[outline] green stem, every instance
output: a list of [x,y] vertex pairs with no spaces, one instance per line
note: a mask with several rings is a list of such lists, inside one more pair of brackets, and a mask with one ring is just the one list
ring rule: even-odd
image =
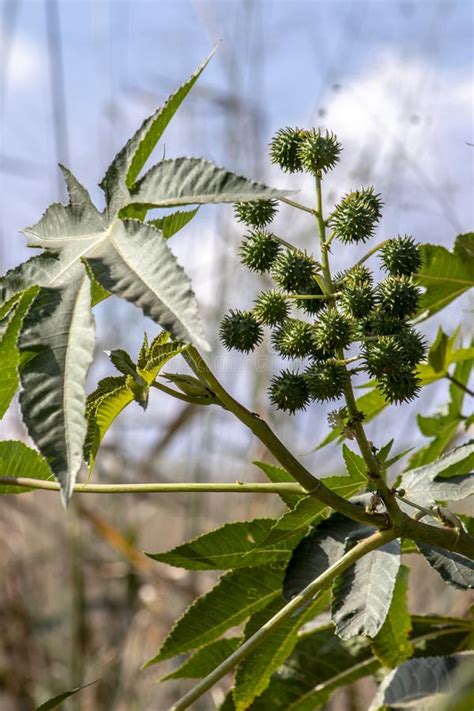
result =
[[313,209],[309,207],[303,205],[297,202],[287,198],[279,198],[279,201],[284,203],[297,209],[304,211],[313,215],[317,212]]
[[303,300],[315,300],[313,299],[327,300],[329,295],[325,294],[286,294],[285,292],[284,297],[288,299]]
[[453,376],[449,375],[448,373],[445,377],[452,383],[455,385],[467,394],[472,397],[474,397],[474,391],[470,389],[465,385]]
[[166,386],[156,381],[151,383],[151,387],[155,388],[175,398],[190,404],[204,405],[211,404],[219,404],[217,400],[212,398],[196,397],[182,393]]
[[362,265],[366,261],[374,254],[386,245],[390,240],[384,240],[376,245],[365,254],[359,261],[355,263],[354,267],[356,267]]
[[298,612],[302,605],[313,598],[317,593],[326,588],[343,572],[363,556],[387,543],[396,537],[395,531],[379,531],[361,541],[307,586],[302,592],[297,595],[248,639],[232,654],[179,700],[169,711],[182,711],[191,705],[240,662],[244,659],[275,629],[288,617]]
[[360,507],[344,499],[324,485],[322,481],[311,474],[294,456],[279,439],[265,421],[256,414],[249,411],[229,394],[212,372],[195,347],[191,346],[182,354],[197,377],[202,379],[216,395],[225,408],[234,414],[267,448],[277,460],[309,494],[334,509],[354,520],[378,527],[386,526],[385,517],[377,514],[368,514]]
[[[283,494],[287,493],[307,495],[307,491],[297,483],[254,483],[237,482],[233,483],[147,483],[125,484],[75,484],[74,493],[94,494],[155,493],[201,492],[228,493],[264,493]],[[15,486],[20,488],[50,491],[60,491],[60,485],[54,481],[47,481],[24,477],[0,477],[0,486]]]

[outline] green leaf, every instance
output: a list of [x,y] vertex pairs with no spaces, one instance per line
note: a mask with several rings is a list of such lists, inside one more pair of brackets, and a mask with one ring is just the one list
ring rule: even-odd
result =
[[425,293],[421,296],[419,312],[421,319],[430,317],[474,286],[474,232],[457,236],[452,253],[445,248],[437,245],[421,244],[422,266],[418,274],[418,280],[420,285],[426,288]]
[[200,208],[198,207],[189,211],[176,211],[159,219],[149,220],[148,224],[150,224],[162,232],[164,239],[168,239],[182,229],[194,218]]
[[202,398],[203,400],[210,399],[215,400],[215,394],[205,383],[191,375],[174,373],[165,373],[161,376],[176,386],[183,393],[192,397]]
[[200,678],[205,676],[212,671],[238,648],[242,640],[238,637],[231,637],[217,640],[200,649],[193,654],[175,671],[167,675],[161,679],[162,682],[170,679],[195,678]]
[[[268,635],[256,649],[248,655],[244,661],[237,668],[233,695],[236,711],[245,711],[256,697],[261,695],[268,685],[272,674],[286,659],[293,650],[298,640],[298,632],[303,625],[320,614],[328,607],[331,595],[327,592],[323,592],[305,609],[286,619],[273,630]],[[282,605],[281,601],[275,601],[261,611],[252,616],[245,629],[245,640],[250,637],[281,609]]]
[[259,200],[278,199],[287,195],[289,191],[280,191],[231,172],[201,158],[180,157],[175,159],[168,159],[160,162],[150,169],[137,184],[131,194],[131,203],[143,205],[148,208],[182,206],[191,204],[230,203]]
[[[25,477],[42,480],[47,480],[52,478],[52,473],[47,463],[39,453],[28,447],[23,442],[15,441],[0,441],[0,477]],[[10,485],[0,484],[0,494],[17,494],[26,492],[32,490],[26,488]]]
[[[374,638],[379,632],[386,619],[391,603],[400,564],[400,542],[396,540],[388,543],[378,549],[367,554],[348,569],[337,579],[334,588],[334,596],[332,608],[332,618],[336,626],[336,634],[343,639],[349,639],[358,635],[368,636]],[[350,542],[346,547],[350,547]]]
[[96,389],[88,396],[86,405],[87,431],[84,446],[84,458],[92,471],[98,449],[108,429],[125,407],[135,400],[142,406],[148,402],[149,385],[154,381],[160,370],[170,359],[182,352],[183,347],[169,341],[169,334],[163,330],[149,346],[146,335],[142,346],[137,364],[135,365],[129,355],[120,350],[112,352],[112,360],[115,365],[132,374],[127,376],[107,377],[100,381]]
[[171,120],[207,65],[214,53],[215,49],[179,89],[167,99],[164,105],[157,109],[153,115],[146,119],[134,135],[117,155],[107,171],[100,185],[105,192],[109,215],[113,216],[128,200],[129,194],[128,190],[132,188],[143,167]]
[[380,630],[373,640],[372,645],[372,650],[383,666],[393,668],[410,658],[413,653],[413,647],[409,640],[409,636],[412,628],[411,619],[408,608],[407,598],[409,574],[409,569],[402,565],[399,570],[396,581],[391,604],[386,618]]
[[287,601],[299,593],[309,584],[340,558],[343,554],[347,537],[351,534],[361,529],[361,525],[338,513],[334,513],[327,519],[322,521],[310,534],[303,538],[295,549],[286,569],[283,587],[283,595]]
[[44,703],[37,707],[36,711],[50,711],[53,709],[57,708],[68,698],[74,695],[83,689],[93,685],[98,682],[96,681],[90,683],[79,686],[68,691],[62,693],[50,699]]
[[106,353],[117,370],[123,374],[128,375],[136,376],[137,374],[136,366],[131,357],[125,350],[121,349],[115,349],[111,351],[106,351]]
[[448,343],[448,336],[443,331],[441,327],[439,327],[437,335],[429,350],[428,357],[428,362],[435,372],[438,373],[446,369],[446,358]]
[[26,314],[38,292],[38,287],[31,287],[14,298],[16,302],[4,320],[5,321],[0,342],[0,418],[2,418],[17,390],[19,383],[19,376],[18,371],[20,363],[20,354],[18,348],[18,338]]
[[283,543],[267,547],[264,543],[275,520],[267,518],[263,518],[245,522],[229,523],[167,552],[155,554],[146,554],[153,559],[177,567],[193,570],[222,570],[249,567],[286,559],[290,556],[295,539],[288,539]]
[[272,565],[238,570],[225,574],[211,591],[194,601],[175,625],[164,642],[159,652],[144,665],[147,667],[187,651],[204,646],[217,638],[228,629],[241,623],[255,612],[264,607],[280,594],[283,571]]
[[471,560],[457,553],[438,548],[437,546],[417,542],[417,547],[428,562],[441,576],[445,581],[456,588],[464,590],[474,588],[474,562]]
[[[260,468],[272,483],[294,483],[294,478],[284,469],[266,462],[254,461],[253,464]],[[302,494],[281,493],[279,495],[282,500],[290,509],[295,507],[302,498]]]
[[[386,707],[395,708],[402,708],[413,707],[416,702],[418,710],[422,708],[427,711],[432,708],[438,694],[448,694],[450,689],[450,681],[454,672],[465,659],[466,664],[474,662],[474,655],[463,653],[446,657],[430,657],[411,659],[389,673],[384,679],[368,711],[380,711]],[[419,703],[423,701],[423,707]]]
[[[309,496],[301,499],[291,511],[286,512],[278,519],[270,533],[266,543],[276,543],[298,532],[303,533],[316,522],[330,515],[332,509],[314,497]],[[367,477],[356,463],[355,454],[354,459],[350,461],[350,466],[346,460],[347,475],[325,477],[321,479],[325,486],[347,499],[361,489],[367,482]]]
[[177,340],[191,342],[201,348],[208,349],[198,311],[197,303],[188,278],[167,245],[161,234],[156,229],[137,220],[126,220],[113,223],[106,236],[102,235],[84,256],[98,281],[104,288],[139,307],[145,314],[174,335]]
[[[406,492],[406,497],[416,503],[427,504],[438,501],[458,501],[466,498],[474,493],[474,474],[465,475],[469,468],[462,463],[470,464],[472,455],[474,451],[474,444],[468,444],[450,450],[434,462],[408,471],[402,477],[400,485]],[[458,472],[455,476],[451,475],[454,470]],[[446,472],[451,476],[445,477]]]

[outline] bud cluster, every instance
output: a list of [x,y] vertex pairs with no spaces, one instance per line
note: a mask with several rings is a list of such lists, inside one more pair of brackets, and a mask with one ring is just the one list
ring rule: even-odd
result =
[[[389,402],[397,403],[411,400],[420,390],[415,368],[424,356],[426,347],[422,338],[408,323],[418,309],[419,293],[414,277],[421,264],[419,247],[410,236],[404,236],[386,241],[380,250],[381,267],[388,274],[376,285],[371,272],[364,264],[358,264],[334,279],[335,294],[325,293],[320,264],[306,251],[291,247],[272,232],[270,226],[277,212],[277,203],[274,199],[238,203],[235,207],[236,218],[249,227],[240,248],[240,261],[252,271],[264,274],[273,281],[274,287],[260,293],[250,311],[231,310],[222,320],[219,336],[226,347],[247,353],[262,343],[264,326],[271,327],[271,345],[282,358],[299,362],[272,378],[269,389],[270,400],[276,407],[292,414],[307,407],[310,401],[331,401],[343,396],[350,378],[344,359],[344,351],[355,343],[360,343],[357,370],[363,370],[373,378]],[[322,175],[333,168],[339,159],[341,147],[334,134],[314,129],[284,128],[277,132],[270,144],[270,158],[285,172],[294,173],[306,171],[320,179]],[[382,198],[370,187],[349,193],[336,206],[326,223],[332,230],[332,236],[344,243],[364,243],[372,236],[381,217]],[[306,320],[297,316],[296,310],[306,313]]]

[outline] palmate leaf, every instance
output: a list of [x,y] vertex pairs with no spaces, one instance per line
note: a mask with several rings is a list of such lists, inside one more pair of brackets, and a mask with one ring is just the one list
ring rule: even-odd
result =
[[[325,705],[334,691],[380,670],[382,664],[378,658],[372,654],[370,638],[357,638],[345,641],[334,635],[334,626],[330,624],[301,630],[294,650],[287,660],[273,675],[267,689],[249,705],[248,711],[267,711],[273,709],[284,711],[315,711]],[[416,656],[425,656],[454,653],[465,648],[471,633],[470,623],[466,620],[436,616],[413,616],[411,621],[413,632],[410,638]],[[236,711],[231,692],[220,709],[227,711]]]
[[[374,637],[378,634],[384,623],[390,607],[400,564],[400,542],[396,540],[388,543],[376,550],[370,552],[341,574],[334,585],[334,596],[332,608],[332,618],[336,626],[336,634],[343,639],[348,639],[360,635]],[[350,547],[351,542],[346,546],[346,550]]]
[[468,444],[450,450],[432,463],[410,470],[402,475],[400,486],[405,489],[407,498],[417,503],[424,504],[447,501],[457,501],[465,499],[474,493],[474,474],[470,473],[474,444]]
[[228,629],[243,622],[251,615],[265,606],[280,595],[283,570],[273,564],[269,566],[263,566],[233,571],[224,575],[211,591],[194,601],[174,626],[157,654],[146,663],[146,667],[187,651],[201,647],[213,641]]
[[471,560],[457,553],[438,548],[437,546],[430,545],[418,542],[417,546],[419,550],[429,563],[441,576],[444,580],[456,588],[464,590],[474,588],[474,561]]
[[[45,480],[52,478],[52,473],[45,459],[36,451],[26,446],[23,442],[15,441],[0,441],[0,476],[16,478],[19,477],[26,477],[34,479]],[[18,494],[32,490],[27,488],[10,485],[0,484],[0,494]]]
[[471,669],[474,662],[474,654],[463,653],[445,657],[428,657],[409,660],[387,675],[383,681],[368,711],[380,711],[387,707],[395,709],[415,707],[421,711],[431,711],[434,703],[440,700],[438,695],[446,695],[450,693],[452,676],[461,664],[471,664]]
[[9,312],[2,322],[2,333],[0,337],[0,418],[2,418],[9,406],[18,388],[19,382],[19,375],[20,355],[18,347],[19,334],[26,314],[38,292],[38,287],[31,287],[19,294]]
[[101,182],[101,186],[105,193],[110,219],[114,216],[117,211],[129,202],[129,190],[134,184],[144,165],[173,117],[207,65],[216,50],[214,49],[206,59],[177,91],[168,98],[164,105],[158,108],[153,115],[147,118],[136,132],[114,159]]
[[442,246],[426,244],[421,245],[422,265],[417,276],[419,282],[426,290],[420,299],[419,320],[429,317],[446,306],[452,301],[474,286],[474,232],[457,236],[452,253]]
[[272,545],[264,545],[274,522],[273,519],[263,518],[245,522],[228,523],[217,529],[164,553],[146,554],[153,559],[177,567],[193,570],[223,570],[250,567],[287,559],[290,555],[295,542],[295,537],[286,539],[283,543]]
[[[237,667],[233,695],[236,711],[246,711],[254,699],[262,694],[269,684],[272,675],[284,662],[293,650],[298,640],[298,632],[305,623],[313,619],[323,612],[328,607],[330,600],[330,593],[323,592],[303,610],[286,619],[265,638],[254,651],[249,654],[241,664]],[[246,640],[250,637],[281,609],[283,602],[276,600],[264,609],[254,614],[247,624],[244,633]]]
[[[286,470],[281,467],[270,464],[266,462],[254,461],[253,464],[260,468],[272,483],[294,483],[294,479]],[[303,495],[301,494],[293,494],[284,492],[279,494],[280,498],[286,505],[290,509],[295,507],[298,502],[302,499]]]
[[409,570],[406,566],[401,565],[398,572],[391,604],[386,619],[371,645],[373,651],[384,667],[394,668],[412,656],[414,650],[409,638],[412,627],[411,619],[408,608],[407,595],[408,590]]

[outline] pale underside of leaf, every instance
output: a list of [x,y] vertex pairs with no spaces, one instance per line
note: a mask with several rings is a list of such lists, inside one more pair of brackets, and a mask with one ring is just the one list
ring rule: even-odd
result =
[[448,583],[459,589],[466,590],[474,587],[474,561],[471,560],[457,553],[438,548],[439,547],[418,542],[417,545],[420,551],[429,563],[441,576]]
[[152,227],[136,220],[116,221],[109,231],[107,240],[99,243],[88,255],[87,260],[95,276],[101,285],[109,291],[118,295],[142,309],[144,313],[180,340],[193,343],[204,349],[209,349],[201,323],[197,304],[190,281],[159,232]]
[[440,501],[458,501],[468,497],[474,493],[474,474],[468,474],[445,477],[441,475],[448,469],[448,473],[453,471],[452,467],[456,467],[458,471],[463,472],[463,463],[469,462],[474,450],[474,445],[470,444],[450,450],[434,462],[408,471],[402,476],[401,485],[405,490],[407,498],[417,503],[424,504]]
[[336,626],[336,633],[343,639],[349,639],[355,636],[360,635],[375,637],[383,625],[391,603],[397,575],[400,564],[400,544],[398,540],[392,541],[378,549],[369,553],[359,560],[339,577],[335,585],[332,612],[332,618]]
[[149,207],[168,207],[194,204],[227,203],[261,200],[278,199],[286,196],[291,191],[280,191],[231,172],[201,158],[181,157],[162,161],[149,170],[137,184],[131,196],[131,202]]

